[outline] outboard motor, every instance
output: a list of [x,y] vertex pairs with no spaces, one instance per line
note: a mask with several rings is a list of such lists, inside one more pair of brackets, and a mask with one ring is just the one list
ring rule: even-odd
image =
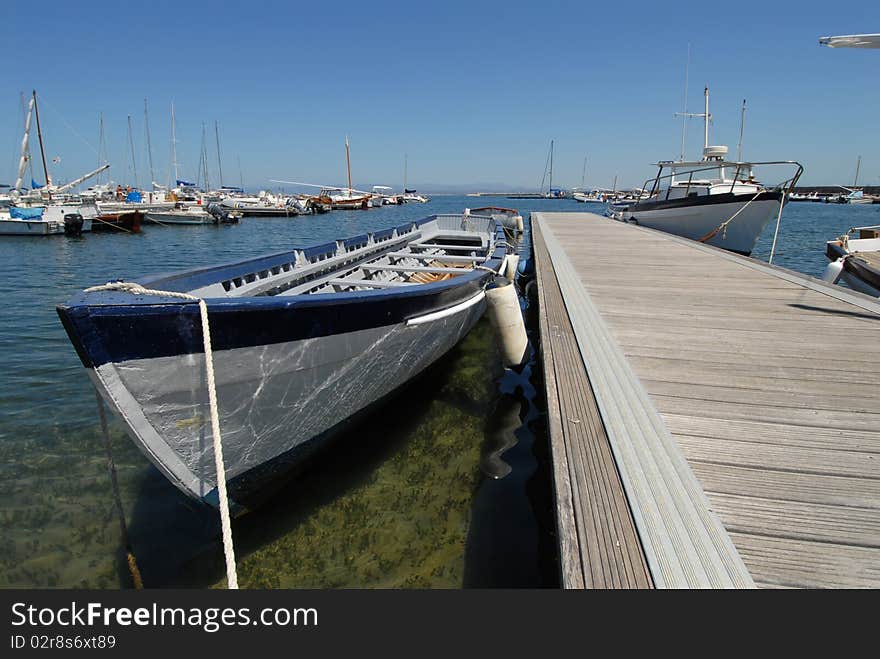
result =
[[238,221],[238,215],[232,215],[228,210],[216,203],[211,202],[206,208],[206,211],[214,218],[216,223],[234,223]]
[[77,213],[69,214],[64,215],[64,233],[68,236],[81,236],[84,222],[82,215]]

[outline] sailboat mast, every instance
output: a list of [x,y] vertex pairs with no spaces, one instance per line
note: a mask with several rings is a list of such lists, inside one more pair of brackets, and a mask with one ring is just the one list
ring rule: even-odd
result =
[[223,185],[222,162],[219,135],[219,127],[218,122],[219,121],[215,120],[215,130],[216,146],[218,163],[219,181],[219,187],[222,189]]
[[405,158],[404,179],[404,193],[406,192],[407,186],[407,155],[405,152]]
[[139,188],[135,154],[133,139],[131,120],[131,115],[128,115],[128,134],[130,145],[132,164],[133,172],[134,176],[135,188]]
[[[106,152],[107,151],[105,139],[103,117],[103,113],[99,113],[99,136],[98,159],[98,164],[99,168],[107,159]],[[98,176],[98,182],[100,182],[100,173]]]
[[743,139],[744,121],[744,117],[746,109],[746,99],[743,99],[742,107],[741,112],[741,119],[739,140],[738,147],[738,157],[737,155],[738,162],[742,162],[742,149]]
[[241,166],[240,158],[241,157],[237,155],[237,160],[240,176],[240,187],[241,191],[244,191],[243,184],[243,174]]
[[856,187],[858,183],[858,179],[860,168],[861,156],[859,155],[857,159],[857,164],[855,178],[853,186]]
[[171,124],[172,156],[172,165],[174,170],[175,180],[175,186],[177,185],[176,181],[179,180],[179,174],[176,150],[176,136],[175,119],[174,106],[172,101],[171,108]]
[[51,196],[50,190],[52,185],[52,181],[48,170],[43,141],[37,101],[36,98],[36,93],[33,89],[32,96],[33,104],[36,121],[38,136],[43,167],[46,180],[46,186]]
[[581,189],[583,190],[585,182],[585,175],[587,163],[587,158],[585,155],[582,172]]
[[145,129],[148,152],[148,156],[150,171],[150,188],[152,191],[155,180],[154,170],[151,147],[151,141],[147,105],[147,100],[145,97],[144,102],[144,107]]
[[709,124],[710,120],[709,105],[709,90],[708,86],[705,86],[704,91],[705,108],[704,113],[704,149],[708,147],[709,143]]
[[552,197],[552,182],[553,164],[553,160],[554,140],[551,140],[550,149],[550,163],[549,174],[548,195]]
[[348,180],[349,198],[353,197],[352,196],[352,185],[350,165],[350,149],[348,137],[346,135],[345,142]]
[[18,174],[14,188],[16,191],[21,188],[23,177],[29,161],[28,152],[29,134],[34,107],[34,99],[30,99],[25,124],[24,134],[21,146],[21,153],[19,165]]
[[206,127],[204,121],[202,127],[201,158],[203,162],[204,174],[205,180],[204,178],[205,185],[204,189],[207,193],[210,189],[207,149]]

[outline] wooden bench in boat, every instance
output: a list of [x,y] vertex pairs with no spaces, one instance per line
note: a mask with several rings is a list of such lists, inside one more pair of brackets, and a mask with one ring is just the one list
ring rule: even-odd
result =
[[365,272],[379,272],[383,271],[398,272],[420,272],[436,274],[454,274],[459,275],[471,272],[471,269],[466,267],[441,267],[419,266],[372,265],[367,266],[362,266],[361,270]]
[[477,257],[439,254],[421,254],[406,252],[392,252],[385,255],[392,259],[412,258],[418,260],[435,260],[449,262],[460,262],[464,263],[471,262],[478,263],[486,261],[486,257]]
[[343,286],[347,287],[356,286],[362,286],[376,288],[389,288],[399,286],[414,285],[413,283],[401,281],[389,281],[362,279],[332,279],[327,283],[331,286]]

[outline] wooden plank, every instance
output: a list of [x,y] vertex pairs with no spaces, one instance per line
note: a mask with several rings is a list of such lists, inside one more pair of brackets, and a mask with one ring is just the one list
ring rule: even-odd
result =
[[849,477],[822,475],[800,472],[770,470],[764,467],[744,467],[691,460],[690,464],[710,497],[715,492],[807,503],[818,503],[843,507],[853,506],[880,509],[880,481],[873,479],[864,479]]
[[880,588],[880,549],[859,547],[739,533],[731,533],[732,537],[740,550],[744,560],[757,581],[788,587],[807,588]]
[[804,448],[797,446],[781,446],[760,441],[736,441],[681,434],[675,434],[676,438],[684,453],[689,459],[724,464],[781,470],[785,469],[805,473],[847,476],[878,479],[878,465],[880,458],[876,453]]
[[717,493],[710,496],[715,511],[721,518],[730,532],[754,534],[840,544],[841,538],[846,538],[846,545],[880,548],[880,510],[867,508],[847,507],[761,498],[757,497]]
[[798,426],[787,424],[768,424],[750,420],[734,419],[719,419],[700,416],[664,413],[664,419],[671,432],[678,434],[732,440],[748,440],[758,438],[764,443],[786,447],[801,447],[834,451],[839,450],[880,454],[880,431],[860,431]]

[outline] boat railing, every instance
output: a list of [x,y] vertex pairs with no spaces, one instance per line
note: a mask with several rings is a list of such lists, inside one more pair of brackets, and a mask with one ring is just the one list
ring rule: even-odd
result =
[[[776,161],[742,162],[741,163],[720,161],[684,171],[675,171],[669,174],[661,175],[664,168],[674,167],[675,163],[673,161],[661,163],[658,173],[655,177],[647,179],[642,187],[647,191],[651,185],[647,199],[652,199],[659,195],[662,181],[688,175],[687,183],[684,196],[688,197],[690,188],[694,183],[694,174],[702,172],[717,171],[722,167],[736,167],[730,186],[730,192],[733,192],[737,183],[754,183],[751,176],[747,179],[740,178],[740,173],[746,170],[751,174],[752,169],[757,166],[792,165],[796,167],[795,173],[790,177],[773,186],[763,186],[769,191],[782,191],[786,194],[790,194],[805,169],[798,161]],[[672,189],[672,185],[667,185],[665,199],[669,199]],[[640,198],[634,205],[638,205],[642,199]]]
[[433,216],[437,223],[438,229],[456,231],[464,230],[478,232],[490,233],[494,232],[494,226],[495,220],[488,216],[454,214],[439,214]]

